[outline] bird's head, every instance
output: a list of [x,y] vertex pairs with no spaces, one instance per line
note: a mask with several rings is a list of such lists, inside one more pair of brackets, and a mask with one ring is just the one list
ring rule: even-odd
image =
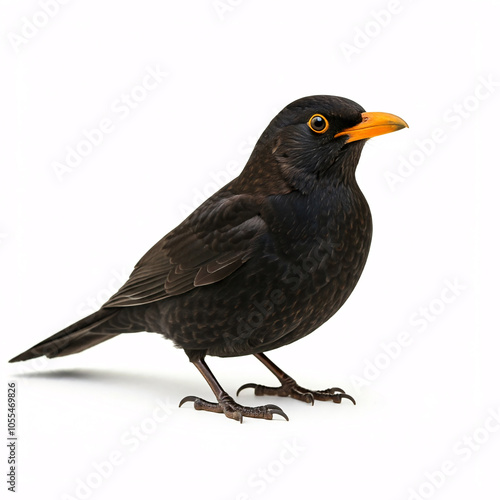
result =
[[408,126],[404,120],[392,114],[376,112],[365,112],[363,108],[352,100],[335,96],[319,95],[298,99],[287,106],[274,118],[260,137],[247,165],[247,169],[255,181],[267,184],[274,181],[279,184],[277,175],[291,187],[307,194],[320,179],[335,182],[354,182],[355,170],[363,147],[367,139],[401,129]]

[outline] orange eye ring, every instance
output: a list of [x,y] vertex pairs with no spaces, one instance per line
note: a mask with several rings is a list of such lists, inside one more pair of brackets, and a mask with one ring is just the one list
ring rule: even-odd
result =
[[329,123],[327,119],[323,115],[319,114],[315,114],[311,116],[308,122],[309,128],[316,133],[322,134],[326,132],[329,128]]

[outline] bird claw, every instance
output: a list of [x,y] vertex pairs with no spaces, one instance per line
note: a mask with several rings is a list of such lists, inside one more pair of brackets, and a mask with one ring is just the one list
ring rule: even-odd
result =
[[335,403],[341,403],[342,399],[349,399],[354,405],[356,403],[353,397],[345,393],[343,389],[336,387],[330,388],[325,390],[313,391],[299,387],[293,378],[282,379],[282,385],[279,387],[270,387],[252,383],[248,383],[241,386],[237,391],[237,395],[244,389],[253,388],[255,395],[259,396],[263,395],[270,396],[280,396],[284,397],[288,396],[298,400],[304,401],[313,405],[316,400],[326,401],[330,400]]
[[[267,409],[265,411],[272,415],[270,419],[274,418],[272,416],[276,414],[281,416],[287,421],[289,421],[289,418],[279,406],[271,404],[268,404],[261,407],[256,407],[255,409],[263,408]],[[248,407],[244,407],[242,408],[246,408]],[[249,407],[247,408],[251,408],[253,407]]]
[[310,392],[304,394],[305,398],[304,401],[311,404],[313,407],[314,405],[314,395]]
[[279,415],[288,421],[288,417],[279,406],[271,404],[255,407],[249,407],[240,405],[227,395],[224,395],[218,403],[210,402],[194,396],[186,396],[179,402],[179,407],[188,402],[193,402],[195,410],[200,410],[209,411],[217,413],[224,413],[227,417],[243,423],[243,417],[258,418],[269,420],[273,420],[273,415]]
[[356,402],[354,398],[348,394],[344,393],[338,393],[333,395],[335,397],[331,400],[335,403],[341,403],[342,401],[342,399],[347,399],[351,401],[355,406],[356,404]]
[[257,384],[253,383],[249,383],[242,385],[237,391],[236,395],[238,396],[241,391],[248,388],[252,388],[256,389],[257,388]]
[[210,411],[218,413],[222,413],[223,411],[219,404],[210,402],[198,397],[194,396],[186,396],[180,401],[179,406],[180,407],[187,402],[193,402],[195,410],[203,410]]
[[194,396],[186,396],[180,401],[179,406],[180,408],[184,403],[189,402],[195,402],[198,398]]

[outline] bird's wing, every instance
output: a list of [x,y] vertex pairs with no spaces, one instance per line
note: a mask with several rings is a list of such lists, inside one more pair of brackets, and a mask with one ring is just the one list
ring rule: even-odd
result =
[[259,214],[259,204],[254,197],[247,195],[234,195],[226,192],[210,199],[202,205],[182,223],[151,248],[137,264],[127,282],[102,307],[126,307],[150,303],[187,292],[193,288],[212,284],[226,278],[252,257],[258,247],[258,240],[267,231],[267,226]]

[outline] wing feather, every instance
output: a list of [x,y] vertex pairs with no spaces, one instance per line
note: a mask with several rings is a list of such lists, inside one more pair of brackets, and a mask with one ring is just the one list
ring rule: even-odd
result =
[[236,195],[226,192],[208,200],[181,224],[152,247],[137,264],[128,281],[107,302],[103,307],[126,307],[150,303],[187,292],[197,287],[210,285],[222,280],[233,273],[258,253],[260,238],[267,232],[267,227],[260,215],[260,200],[250,195]]

